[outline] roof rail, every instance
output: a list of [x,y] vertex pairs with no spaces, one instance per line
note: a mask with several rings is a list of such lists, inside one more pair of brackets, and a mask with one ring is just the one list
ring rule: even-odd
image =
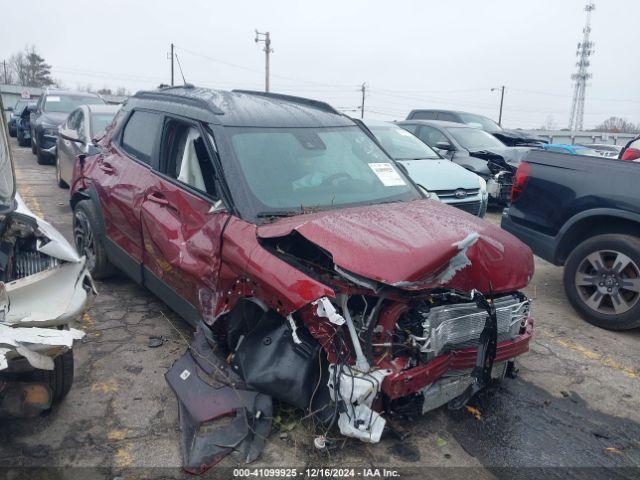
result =
[[329,104],[327,103],[302,97],[288,95],[268,92],[245,90],[239,90],[235,89],[231,92],[259,96],[281,100],[304,105],[319,109],[331,113],[342,115],[342,114]]
[[[153,91],[138,91],[132,97],[141,99],[170,101],[178,103],[187,104],[204,109],[216,115],[222,115],[225,113],[212,103],[202,98],[193,96],[175,94],[170,92],[171,89],[184,88],[183,86],[177,87],[167,87]],[[193,86],[188,86],[187,89],[193,89]]]

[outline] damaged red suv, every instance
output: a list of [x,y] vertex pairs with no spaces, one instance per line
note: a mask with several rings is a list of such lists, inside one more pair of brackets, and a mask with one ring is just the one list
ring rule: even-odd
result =
[[[513,236],[471,215],[427,198],[364,128],[324,103],[290,96],[246,91],[223,92],[185,86],[138,93],[128,100],[101,141],[101,154],[77,160],[72,188],[75,240],[79,251],[86,255],[94,278],[104,278],[118,268],[155,293],[198,329],[192,347],[166,375],[179,399],[186,467],[196,472],[245,441],[248,460],[260,451],[258,435],[274,398],[308,410],[344,434],[371,442],[379,441],[385,423],[383,414],[425,412],[445,404],[460,408],[493,378],[503,378],[514,358],[526,352],[533,331],[528,299],[520,292],[534,274],[532,252]],[[199,424],[233,411],[242,419],[216,433],[224,442],[197,434]],[[218,383],[202,376],[222,374],[234,381]],[[243,431],[249,417],[255,427]],[[244,394],[229,394],[230,385]]]

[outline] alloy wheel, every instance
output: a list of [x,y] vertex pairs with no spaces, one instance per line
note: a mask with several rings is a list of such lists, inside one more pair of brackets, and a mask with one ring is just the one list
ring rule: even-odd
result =
[[597,250],[586,256],[580,263],[575,275],[575,286],[582,301],[591,309],[606,315],[617,315],[625,313],[634,307],[640,299],[640,269],[634,261],[623,253],[610,250]]

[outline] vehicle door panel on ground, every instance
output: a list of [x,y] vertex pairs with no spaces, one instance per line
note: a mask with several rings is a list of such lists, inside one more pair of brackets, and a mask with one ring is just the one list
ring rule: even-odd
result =
[[135,264],[141,265],[143,260],[143,247],[140,220],[140,210],[146,194],[149,189],[157,187],[159,179],[151,170],[151,166],[157,166],[157,146],[162,124],[162,115],[150,111],[134,110],[125,121],[124,127],[118,132],[116,141],[107,144],[92,173],[102,209],[107,239],[106,248],[116,250],[109,253],[117,264],[119,256],[125,262],[129,261],[129,265],[118,265],[140,281],[140,273]]
[[181,306],[187,311],[181,313],[190,321],[197,321],[199,311],[208,309],[213,293],[218,290],[217,281],[220,262],[219,252],[222,232],[228,217],[227,212],[210,213],[216,201],[215,176],[210,154],[205,143],[205,135],[199,124],[167,116],[160,151],[160,166],[157,181],[144,198],[141,210],[141,220],[144,249],[143,259],[145,283],[152,291],[169,287],[168,295],[176,295],[190,304]]

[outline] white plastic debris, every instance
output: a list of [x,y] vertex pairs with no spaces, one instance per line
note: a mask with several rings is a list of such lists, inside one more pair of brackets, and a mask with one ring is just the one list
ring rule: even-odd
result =
[[297,334],[297,326],[292,316],[292,314],[290,314],[286,317],[290,325],[291,330],[292,338],[295,344],[300,344],[302,343],[300,339]]
[[332,323],[339,326],[344,325],[345,319],[339,314],[337,312],[335,308],[331,302],[327,297],[323,297],[311,303],[317,306],[317,315],[328,319]]
[[458,253],[450,259],[447,268],[437,276],[437,283],[442,284],[449,282],[456,274],[460,270],[470,265],[472,261],[468,258],[467,253],[468,249],[478,241],[479,237],[479,233],[475,232],[470,234],[462,240],[453,244],[453,246],[458,248]]
[[[371,405],[378,394],[384,377],[390,374],[390,370],[377,370],[366,373],[360,373],[348,366],[333,365],[329,365],[329,380],[328,384],[332,400],[344,402],[345,411],[341,412],[338,419],[338,425],[342,434],[346,436],[356,438],[368,443],[375,443],[379,442],[386,423],[385,419],[371,409]],[[335,368],[338,368],[337,380],[339,384],[337,390],[333,382]]]

